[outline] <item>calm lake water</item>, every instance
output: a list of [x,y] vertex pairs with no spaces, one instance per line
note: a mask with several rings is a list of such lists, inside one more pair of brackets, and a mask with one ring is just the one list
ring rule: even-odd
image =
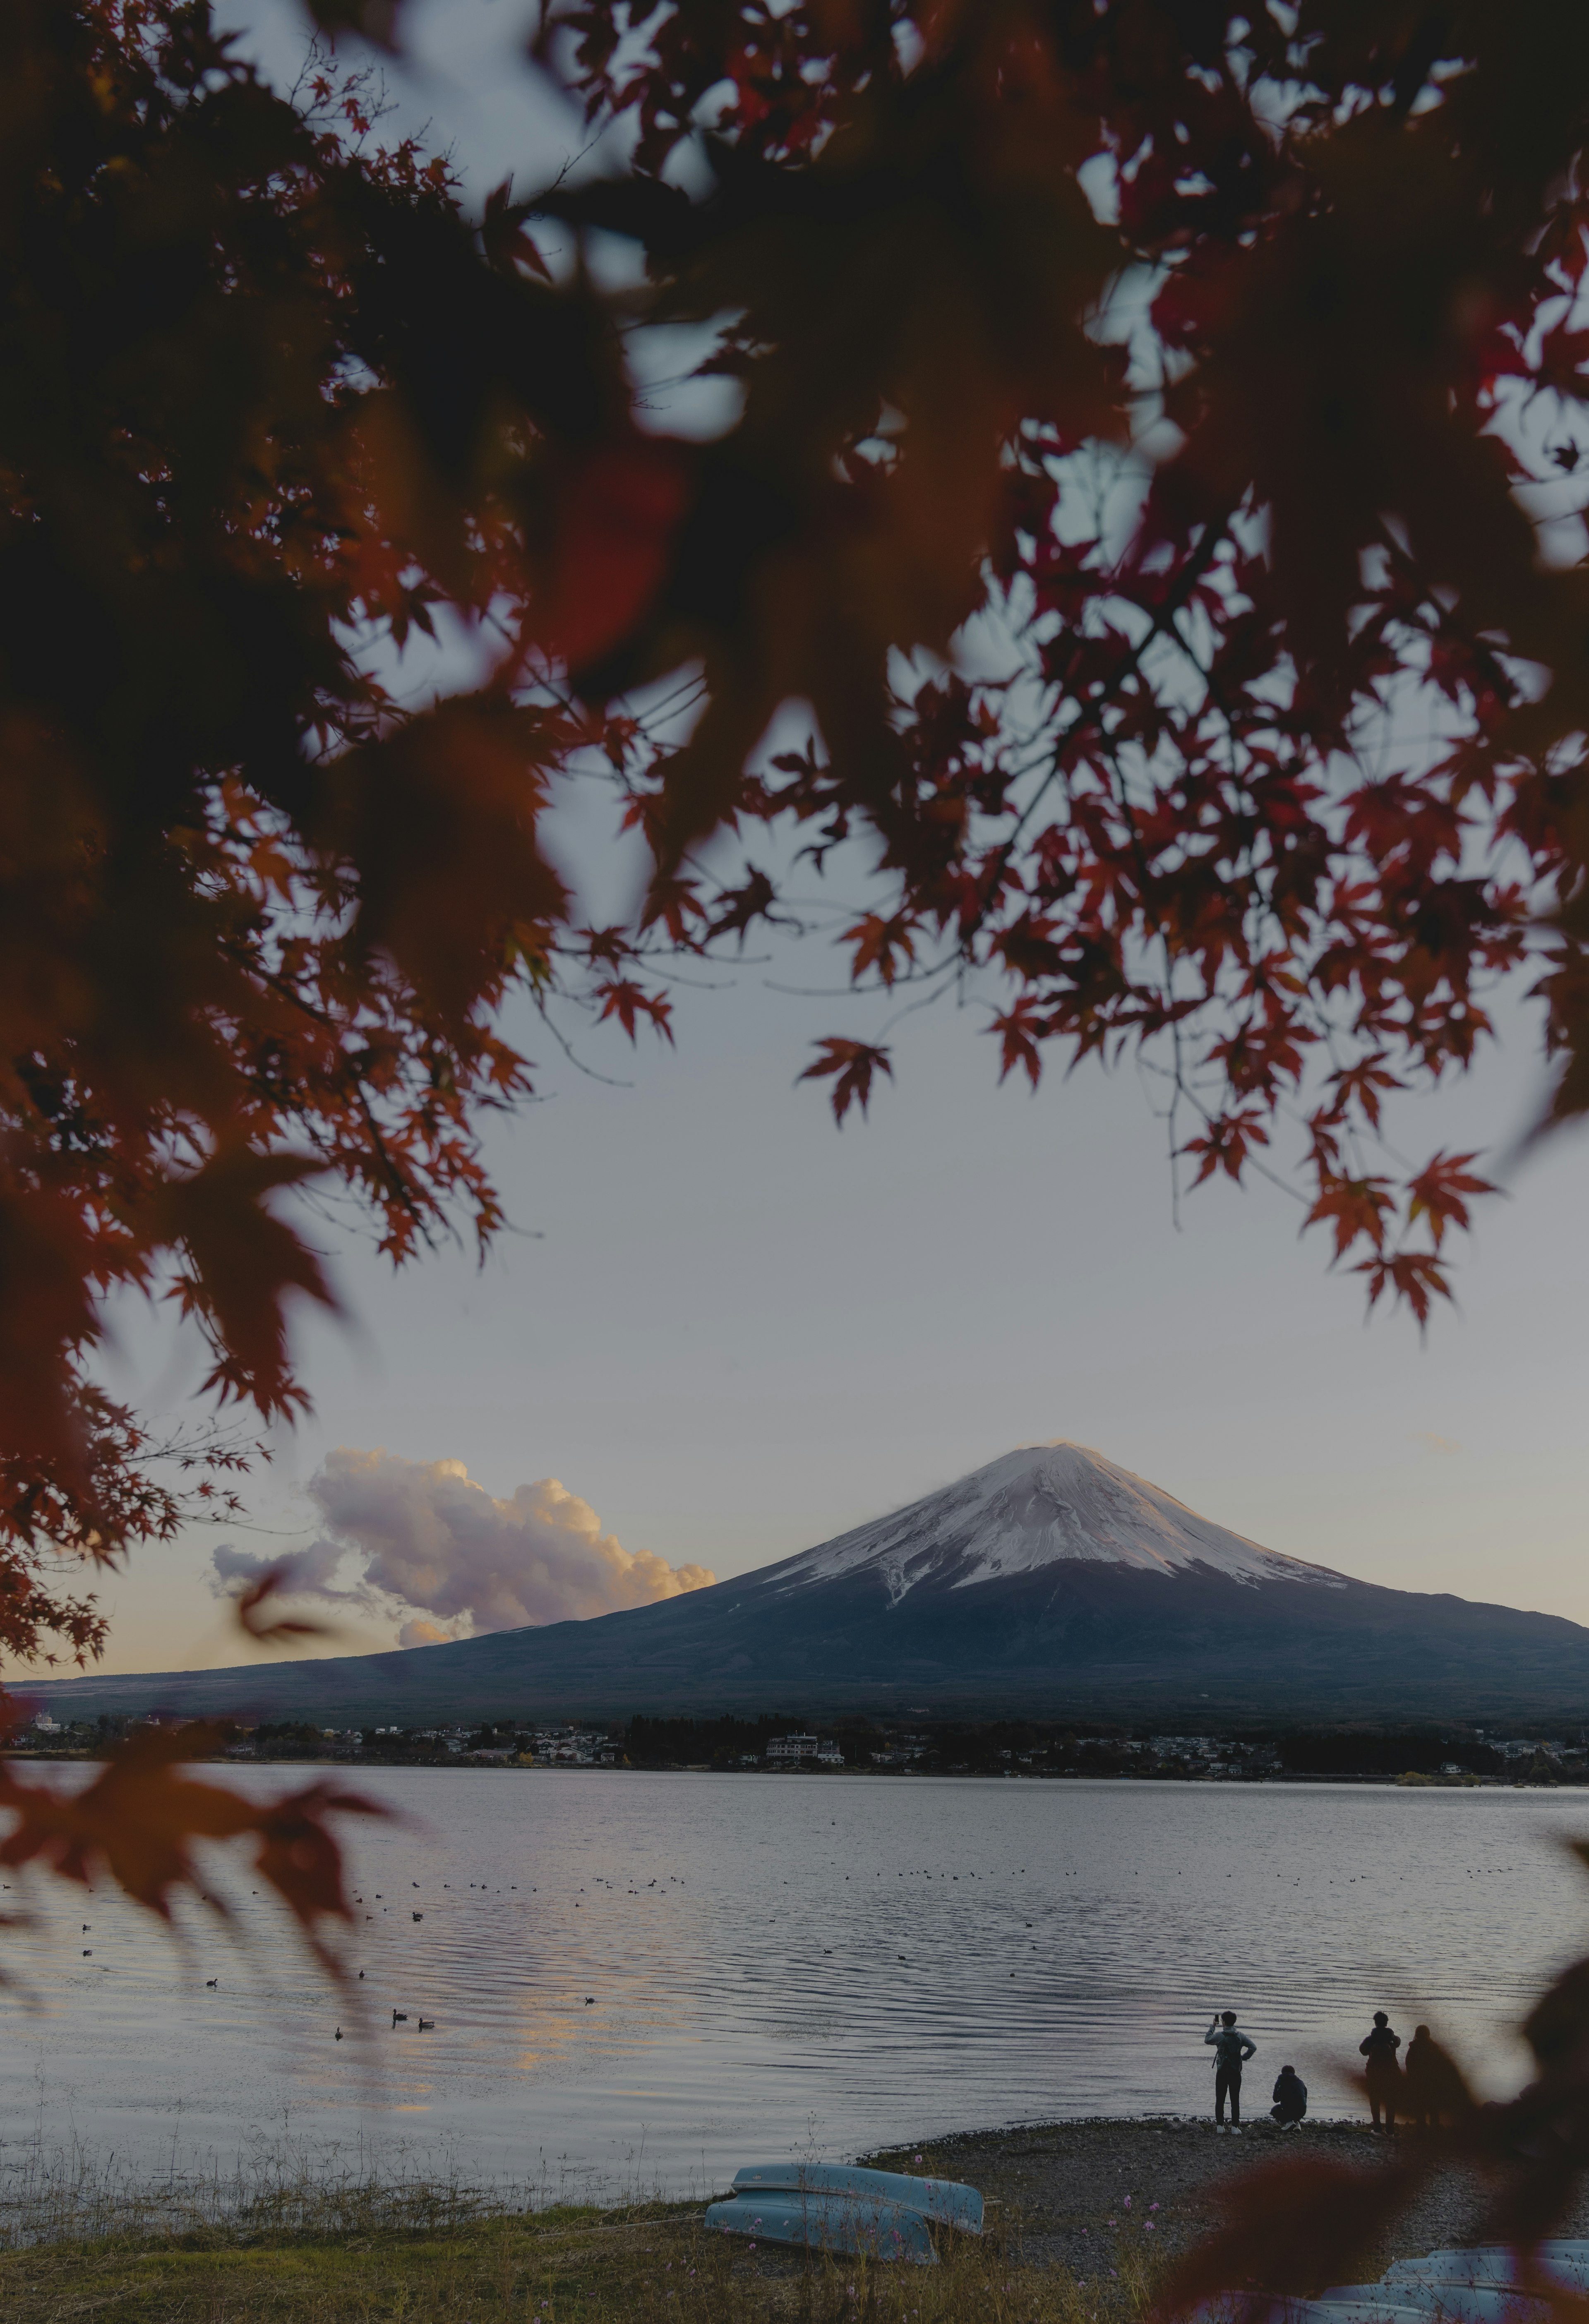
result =
[[[365,2023],[328,1992],[268,1904],[236,1877],[236,1936],[190,1915],[178,1943],[126,1905],[37,1890],[38,1931],[3,1940],[17,1985],[0,1997],[0,2163],[73,2140],[138,2173],[219,2166],[281,2144],[574,2192],[716,2186],[744,2161],[802,2148],[833,2157],[950,2129],[1086,2114],[1206,2111],[1212,2082],[1201,2034],[1215,2007],[1233,2006],[1256,2043],[1248,2107],[1287,2060],[1298,2064],[1321,2112],[1357,2110],[1332,2077],[1382,2006],[1406,2037],[1420,2017],[1456,2042],[1492,2089],[1523,2079],[1525,2054],[1506,2032],[1545,1975],[1589,1944],[1589,1882],[1563,1855],[1561,1835],[1589,1831],[1589,1806],[1566,1794],[1313,1787],[457,1771],[361,1772],[356,1781],[395,1814],[354,1835]],[[301,1770],[246,1770],[263,1791],[289,1788]]]

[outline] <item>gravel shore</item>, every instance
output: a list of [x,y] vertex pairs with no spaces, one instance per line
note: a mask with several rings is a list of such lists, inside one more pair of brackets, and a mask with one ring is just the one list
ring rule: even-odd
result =
[[[1310,2120],[1298,2134],[1280,2134],[1268,2122],[1267,2110],[1240,2138],[1216,2135],[1210,2120],[1094,2118],[961,2135],[866,2158],[887,2169],[928,2171],[978,2187],[1030,2262],[1060,2264],[1082,2279],[1105,2277],[1132,2250],[1158,2263],[1180,2252],[1220,2222],[1222,2191],[1232,2178],[1274,2156],[1323,2156],[1374,2169],[1396,2153],[1405,2130],[1385,2138],[1358,2121]],[[1478,2239],[1483,2215],[1484,2193],[1468,2172],[1444,2170],[1389,2235],[1364,2276],[1372,2278],[1392,2260]],[[1557,2233],[1589,2235],[1589,2195]]]

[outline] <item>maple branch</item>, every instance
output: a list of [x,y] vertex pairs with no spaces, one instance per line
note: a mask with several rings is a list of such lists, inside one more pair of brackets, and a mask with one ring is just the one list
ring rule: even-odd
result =
[[1114,677],[1094,698],[1078,706],[1076,715],[1054,741],[1050,768],[1021,814],[997,856],[992,875],[984,880],[985,899],[960,938],[959,949],[965,952],[981,932],[1018,844],[1051,786],[1060,777],[1059,754],[1089,724],[1097,725],[1105,711],[1115,704],[1126,682],[1138,674],[1149,648],[1169,627],[1197,586],[1226,533],[1233,513],[1228,512],[1216,521],[1208,521],[1196,550],[1188,557],[1174,586],[1152,614],[1147,632],[1122,662]]

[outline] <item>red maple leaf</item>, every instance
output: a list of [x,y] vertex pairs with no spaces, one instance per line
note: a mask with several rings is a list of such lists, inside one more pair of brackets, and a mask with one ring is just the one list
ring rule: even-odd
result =
[[835,1076],[830,1096],[836,1121],[842,1123],[852,1103],[857,1103],[864,1115],[867,1110],[873,1075],[880,1072],[892,1078],[892,1069],[888,1050],[844,1038],[827,1037],[817,1045],[824,1054],[796,1079],[802,1080]]

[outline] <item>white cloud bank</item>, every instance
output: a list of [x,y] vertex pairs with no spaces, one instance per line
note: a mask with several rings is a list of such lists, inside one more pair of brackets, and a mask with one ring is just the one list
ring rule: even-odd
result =
[[[401,1645],[412,1646],[636,1608],[713,1584],[716,1576],[697,1564],[673,1566],[648,1553],[631,1554],[602,1528],[595,1510],[553,1478],[522,1485],[505,1501],[486,1493],[455,1459],[417,1463],[386,1452],[342,1448],[332,1452],[309,1487],[324,1517],[328,1534],[284,1561],[220,1546],[214,1552],[215,1589],[228,1593],[246,1585],[273,1563],[284,1564],[283,1591],[373,1612],[411,1609],[398,1635]],[[356,1561],[351,1582],[340,1587],[337,1579],[346,1559]]]

